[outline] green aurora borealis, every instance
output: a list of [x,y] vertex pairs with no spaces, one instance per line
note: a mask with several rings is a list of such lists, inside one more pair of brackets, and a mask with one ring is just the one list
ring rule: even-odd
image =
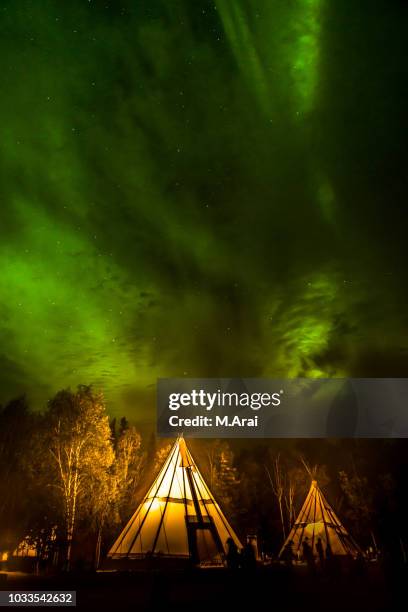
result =
[[157,376],[407,376],[406,183],[407,166],[406,57],[407,5],[399,1],[259,0],[110,0],[2,0],[0,7],[1,38],[0,245],[0,402],[25,392],[37,408],[59,388],[90,382],[104,390],[112,413],[145,419],[153,405]]

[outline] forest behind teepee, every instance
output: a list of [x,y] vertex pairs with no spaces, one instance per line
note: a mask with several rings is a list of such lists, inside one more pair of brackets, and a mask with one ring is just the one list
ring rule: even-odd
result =
[[[50,548],[58,551],[60,563],[97,565],[132,514],[168,455],[171,441],[157,440],[153,434],[142,435],[125,417],[119,421],[109,418],[102,395],[83,385],[75,391],[62,390],[52,398],[43,412],[32,412],[24,398],[15,399],[0,409],[0,550],[13,551],[24,538],[42,555],[48,554]],[[310,487],[310,477],[304,465],[314,465],[316,478],[345,524],[363,548],[375,546],[385,551],[405,550],[407,530],[403,517],[404,507],[403,478],[406,471],[406,460],[399,440],[315,440],[209,441],[191,440],[189,444],[200,471],[240,537],[256,532],[262,551],[276,556],[295,521]]]

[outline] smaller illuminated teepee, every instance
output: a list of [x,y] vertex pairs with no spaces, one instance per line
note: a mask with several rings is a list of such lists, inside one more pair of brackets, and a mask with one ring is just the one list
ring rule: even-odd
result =
[[316,480],[313,480],[308,494],[301,510],[280,552],[281,556],[287,544],[292,541],[292,549],[295,554],[301,556],[303,551],[302,545],[306,540],[317,557],[316,543],[320,537],[325,556],[331,553],[333,555],[349,555],[355,557],[362,552],[352,537],[340,521],[333,509],[325,498],[318,485]]
[[230,537],[240,549],[241,545],[235,533],[209,490],[190,453],[183,438],[179,437],[170,451],[169,455],[149,491],[108,553],[108,557],[114,560],[139,559],[154,557],[188,559],[199,565],[223,565],[227,548],[227,541]]

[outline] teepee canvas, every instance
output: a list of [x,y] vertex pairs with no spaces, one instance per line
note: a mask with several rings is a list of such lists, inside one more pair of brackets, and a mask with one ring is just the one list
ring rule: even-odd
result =
[[149,491],[108,553],[110,559],[134,559],[154,556],[188,558],[201,565],[218,565],[223,564],[229,537],[241,549],[241,544],[202,477],[189,451],[183,438],[178,438],[171,450],[169,455]]
[[287,544],[292,543],[292,549],[295,554],[301,556],[302,554],[302,545],[306,540],[317,557],[317,553],[316,545],[320,537],[325,554],[340,555],[350,555],[355,557],[362,552],[347,530],[342,524],[332,508],[325,498],[318,485],[316,480],[313,480],[308,494],[301,510],[280,552],[281,556]]

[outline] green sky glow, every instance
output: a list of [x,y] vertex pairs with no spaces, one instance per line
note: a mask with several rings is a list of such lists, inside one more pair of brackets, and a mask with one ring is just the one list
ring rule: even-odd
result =
[[406,375],[407,336],[405,272],[406,245],[404,136],[405,104],[402,92],[404,19],[381,2],[346,7],[320,0],[273,1],[225,0],[191,2],[137,1],[6,2],[0,7],[0,52],[2,74],[0,164],[1,223],[0,262],[0,402],[25,391],[37,408],[58,388],[91,382],[105,391],[111,412],[145,419],[152,407],[157,376],[367,376]]

